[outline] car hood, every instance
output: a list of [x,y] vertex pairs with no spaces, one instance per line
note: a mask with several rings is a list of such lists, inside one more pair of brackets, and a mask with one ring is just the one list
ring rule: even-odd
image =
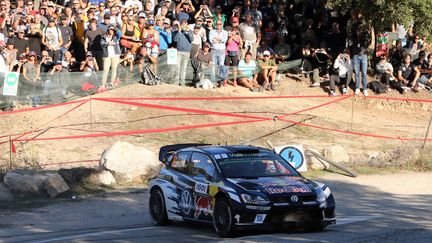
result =
[[265,194],[269,197],[279,197],[287,195],[298,194],[310,195],[315,193],[314,188],[318,186],[311,181],[300,176],[282,176],[278,177],[261,177],[252,179],[236,178],[232,178],[228,180],[241,188],[247,191],[257,191],[261,192]]

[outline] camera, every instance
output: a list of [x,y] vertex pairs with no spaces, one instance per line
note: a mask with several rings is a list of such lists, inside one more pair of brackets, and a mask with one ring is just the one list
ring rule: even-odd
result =
[[93,57],[88,57],[88,59],[87,57],[88,61],[93,61]]

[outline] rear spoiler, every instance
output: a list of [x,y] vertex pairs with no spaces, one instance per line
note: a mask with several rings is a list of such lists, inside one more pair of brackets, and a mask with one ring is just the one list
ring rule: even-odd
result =
[[179,144],[167,145],[160,148],[159,153],[159,160],[164,163],[165,163],[169,156],[176,151],[182,149],[192,147],[203,146],[212,145],[210,144],[193,143],[190,143],[186,144]]

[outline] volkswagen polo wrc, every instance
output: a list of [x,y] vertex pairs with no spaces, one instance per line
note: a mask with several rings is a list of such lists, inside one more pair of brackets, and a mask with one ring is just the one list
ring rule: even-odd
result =
[[329,187],[321,183],[306,179],[295,170],[291,165],[275,152],[270,150],[251,146],[216,146],[192,144],[166,145],[160,149],[159,158],[165,165],[161,170],[157,177],[150,182],[149,210],[155,225],[166,225],[172,220],[184,220],[211,223],[220,236],[227,237],[235,230],[239,228],[254,226],[299,226],[316,230],[323,229],[330,224],[335,223],[335,201]]

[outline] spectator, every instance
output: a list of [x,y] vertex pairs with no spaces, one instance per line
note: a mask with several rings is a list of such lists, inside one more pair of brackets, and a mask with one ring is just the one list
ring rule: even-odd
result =
[[251,58],[256,59],[256,51],[261,39],[261,33],[259,28],[256,24],[252,22],[252,15],[247,13],[245,17],[246,21],[240,24],[239,27],[240,34],[243,40],[242,55],[243,58],[246,52],[248,52],[252,53],[253,57]]
[[102,30],[98,28],[97,27],[97,19],[93,18],[94,19],[90,19],[90,23],[89,27],[90,28],[85,31],[85,39],[84,44],[85,52],[88,53],[90,52],[95,59],[99,67],[103,66],[102,62],[103,54],[101,43],[102,35],[104,34]]
[[87,72],[92,74],[97,71],[99,71],[99,67],[97,63],[97,62],[93,56],[91,52],[87,52],[86,54],[86,58],[85,60],[81,62],[80,69],[81,72]]
[[17,51],[14,47],[14,41],[13,39],[9,39],[6,44],[5,55],[5,63],[7,67],[8,71],[12,71],[14,66],[17,64],[17,55],[18,57]]
[[[212,64],[213,59],[212,54],[210,51],[211,44],[209,42],[205,42],[202,47],[203,48],[198,51],[197,59],[199,64],[199,69],[201,70],[201,74],[204,76],[210,76],[213,74],[212,69]],[[215,83],[213,82],[214,85],[212,86],[215,86]]]
[[259,2],[258,0],[254,0],[252,1],[251,10],[250,8],[247,12],[246,10],[246,15],[251,15],[252,19],[254,24],[258,26],[258,28],[260,28],[262,27],[262,23],[263,17],[261,11],[257,8],[259,8]]
[[207,20],[206,21],[205,24],[203,28],[205,29],[206,33],[206,39],[209,40],[209,35],[210,31],[214,29],[213,26],[213,18],[209,17],[205,19]]
[[174,84],[185,86],[185,79],[187,70],[186,70],[189,59],[190,58],[191,44],[193,40],[193,36],[192,31],[190,31],[186,21],[183,21],[181,27],[178,21],[173,22],[173,41],[177,50],[177,68],[176,77],[174,81]]
[[350,84],[352,79],[353,69],[353,63],[351,59],[349,49],[345,49],[342,53],[338,55],[334,63],[333,67],[337,72],[334,74],[330,76],[330,94],[328,95],[334,96],[338,94],[335,91],[335,84],[338,83],[342,82],[342,93],[343,95],[347,93]]
[[331,29],[326,38],[326,42],[328,45],[330,52],[332,56],[339,54],[337,53],[342,53],[343,49],[345,45],[346,39],[340,30],[339,23],[340,22],[334,21],[333,21],[331,25]]
[[262,90],[262,87],[258,84],[257,80],[258,76],[258,73],[255,73],[257,66],[256,62],[252,59],[252,55],[249,51],[245,54],[245,58],[244,60],[240,60],[238,65],[238,69],[240,77],[238,80],[238,83],[243,86],[250,89],[253,92],[257,92]]
[[314,87],[320,86],[320,76],[327,76],[329,72],[329,64],[331,65],[332,56],[328,53],[328,50],[325,43],[321,43],[319,48],[315,49],[310,55],[311,59],[309,59],[311,63],[312,71],[313,73],[311,81],[311,86]]
[[49,72],[50,76],[45,81],[43,86],[43,90],[44,96],[50,99],[48,102],[57,103],[64,102],[66,99],[68,85],[69,81],[68,70],[63,68],[61,59],[53,63],[55,64]]
[[259,74],[263,79],[263,85],[262,85],[264,90],[271,90],[276,91],[275,80],[276,82],[276,74],[278,67],[275,62],[275,61],[270,58],[271,55],[269,51],[264,51],[263,54],[263,60],[258,60],[258,64],[261,69],[260,73]]
[[63,40],[62,37],[61,32],[58,27],[55,26],[55,20],[52,16],[51,18],[50,16],[48,26],[44,28],[43,33],[42,44],[43,44],[53,60],[58,60],[60,56],[60,48],[63,44]]
[[170,19],[166,18],[163,22],[163,29],[159,32],[160,38],[159,37],[160,43],[160,51],[161,53],[165,53],[168,48],[169,45],[171,45],[172,41],[171,23]]
[[[143,9],[142,1],[138,0],[126,0],[125,5],[124,3],[125,8],[130,8],[136,6],[137,6],[138,10],[138,11],[142,11]],[[148,1],[147,0],[146,5],[147,3],[148,2],[151,4],[151,1]]]
[[40,70],[39,66],[37,62],[36,53],[32,51],[28,53],[28,61],[23,65],[22,70],[23,77],[27,82],[31,88],[29,91],[31,98],[33,107],[36,107],[40,105],[40,100],[39,96],[36,95],[38,86],[37,82],[40,77]]
[[122,38],[120,42],[122,46],[130,50],[132,52],[131,53],[135,54],[137,50],[140,46],[140,40],[136,30],[138,29],[134,22],[134,17],[132,16],[128,16],[127,21],[122,27],[121,32],[123,33]]
[[[209,38],[209,40],[212,46],[212,50],[211,50],[213,58],[213,64],[218,65],[220,68],[220,76],[224,79],[223,84],[224,86],[227,85],[227,79],[226,81],[227,75],[226,70],[224,65],[225,63],[225,59],[226,43],[228,39],[228,34],[226,30],[223,30],[223,25],[222,20],[217,20],[216,25],[216,29],[210,31]],[[214,79],[212,79],[212,82],[214,82]]]
[[153,19],[149,19],[147,22],[147,29],[144,30],[142,36],[143,44],[147,47],[151,46],[152,50],[150,54],[154,54],[158,55],[159,54],[159,50],[160,40],[159,32],[154,29],[154,25],[155,23]]
[[394,73],[394,69],[391,63],[389,63],[386,56],[382,55],[380,58],[380,60],[376,66],[376,69],[375,67],[377,77],[380,82],[386,85],[387,91],[388,89],[393,88],[397,90],[398,90],[402,95],[404,91],[401,87],[396,81],[396,79],[393,74]]
[[[213,16],[213,15],[210,10],[208,6],[206,5],[201,5],[200,4],[199,9],[194,16],[195,20],[201,19],[202,20],[208,18],[212,18]],[[202,24],[201,22],[200,24]]]
[[145,1],[143,12],[145,13],[146,19],[148,19],[154,17],[154,8],[153,4],[151,0],[146,0],[148,1]]
[[79,70],[79,65],[76,61],[76,59],[75,59],[70,51],[66,51],[64,55],[64,58],[62,66],[68,70],[70,72],[80,71]]
[[431,62],[432,55],[430,54],[429,53],[427,60],[425,51],[421,51],[420,50],[418,59],[414,60],[413,64],[418,68],[421,74],[421,75],[418,80],[418,83],[423,84],[421,85],[431,86],[432,82],[431,67]]
[[100,29],[105,33],[108,29],[108,27],[112,24],[110,23],[111,15],[109,13],[105,13],[103,17],[103,21],[102,22],[98,24],[98,29]]
[[417,81],[420,76],[420,72],[418,68],[414,65],[411,62],[411,55],[409,54],[405,54],[403,59],[403,63],[399,66],[397,73],[397,77],[400,84],[403,87],[411,86],[412,91],[417,92],[418,92],[418,90]]
[[243,42],[238,29],[238,25],[232,28],[232,29],[229,33],[227,42],[226,51],[225,62],[225,66],[230,66],[234,67],[233,74],[233,80],[232,84],[237,87],[237,70],[240,48],[242,46]]
[[156,16],[157,15],[163,16],[169,19],[174,19],[174,18],[176,14],[176,7],[175,3],[172,3],[172,0],[165,0],[160,2],[164,3],[163,4],[162,6],[158,8]]
[[60,59],[64,60],[64,55],[69,49],[72,43],[73,33],[72,29],[67,23],[67,17],[66,15],[62,15],[60,16],[60,20],[61,22],[59,27],[58,27],[60,30],[63,42],[63,44],[60,49]]
[[191,57],[193,58],[197,58],[199,50],[203,49],[202,48],[202,43],[206,42],[205,31],[204,34],[201,30],[201,25],[195,24],[193,27],[193,37],[191,53]]
[[213,16],[213,22],[216,23],[216,25],[212,26],[215,28],[217,28],[217,21],[220,20],[222,23],[222,27],[224,27],[226,25],[227,21],[227,16],[222,12],[222,8],[219,4],[217,7],[216,5],[216,9],[212,16]]
[[42,73],[46,73],[52,70],[52,69],[55,64],[50,56],[48,51],[44,50],[41,53],[41,59],[40,68]]
[[101,40],[101,45],[103,49],[103,69],[102,84],[102,88],[106,88],[106,83],[108,76],[109,71],[111,70],[111,74],[110,85],[114,88],[114,81],[117,77],[117,67],[119,63],[121,51],[120,52],[119,39],[116,33],[116,28],[111,24],[107,31],[103,36]]
[[30,24],[30,33],[28,34],[29,46],[29,51],[31,51],[35,52],[37,56],[40,56],[41,54],[42,40],[42,33],[40,29],[38,28],[37,24]]
[[402,46],[402,42],[399,40],[397,40],[395,46],[389,50],[389,55],[390,63],[391,63],[393,67],[398,67],[400,66],[403,59],[404,50],[403,50]]
[[[371,40],[371,36],[368,29],[363,25],[362,21],[361,14],[357,14],[357,18],[353,24],[351,32],[352,38],[352,52],[354,56],[353,58],[355,75],[356,87],[355,93],[357,96],[360,92],[360,83],[362,80],[363,88],[363,94],[368,97],[367,84],[367,79],[368,57],[368,52],[369,54],[368,48],[370,44]],[[362,78],[360,81],[360,74]]]
[[278,35],[278,43],[275,45],[274,50],[275,59],[277,63],[287,61],[285,60],[289,60],[292,54],[292,50],[290,45],[287,43],[284,35]]
[[177,19],[180,21],[184,20],[189,21],[190,18],[194,16],[193,15],[195,11],[195,7],[192,5],[190,0],[181,0],[179,4],[176,7]]
[[18,32],[17,36],[13,38],[14,46],[16,50],[17,48],[17,56],[19,56],[22,54],[27,54],[29,51],[29,43],[28,38],[24,36],[25,30],[23,29],[19,29]]

